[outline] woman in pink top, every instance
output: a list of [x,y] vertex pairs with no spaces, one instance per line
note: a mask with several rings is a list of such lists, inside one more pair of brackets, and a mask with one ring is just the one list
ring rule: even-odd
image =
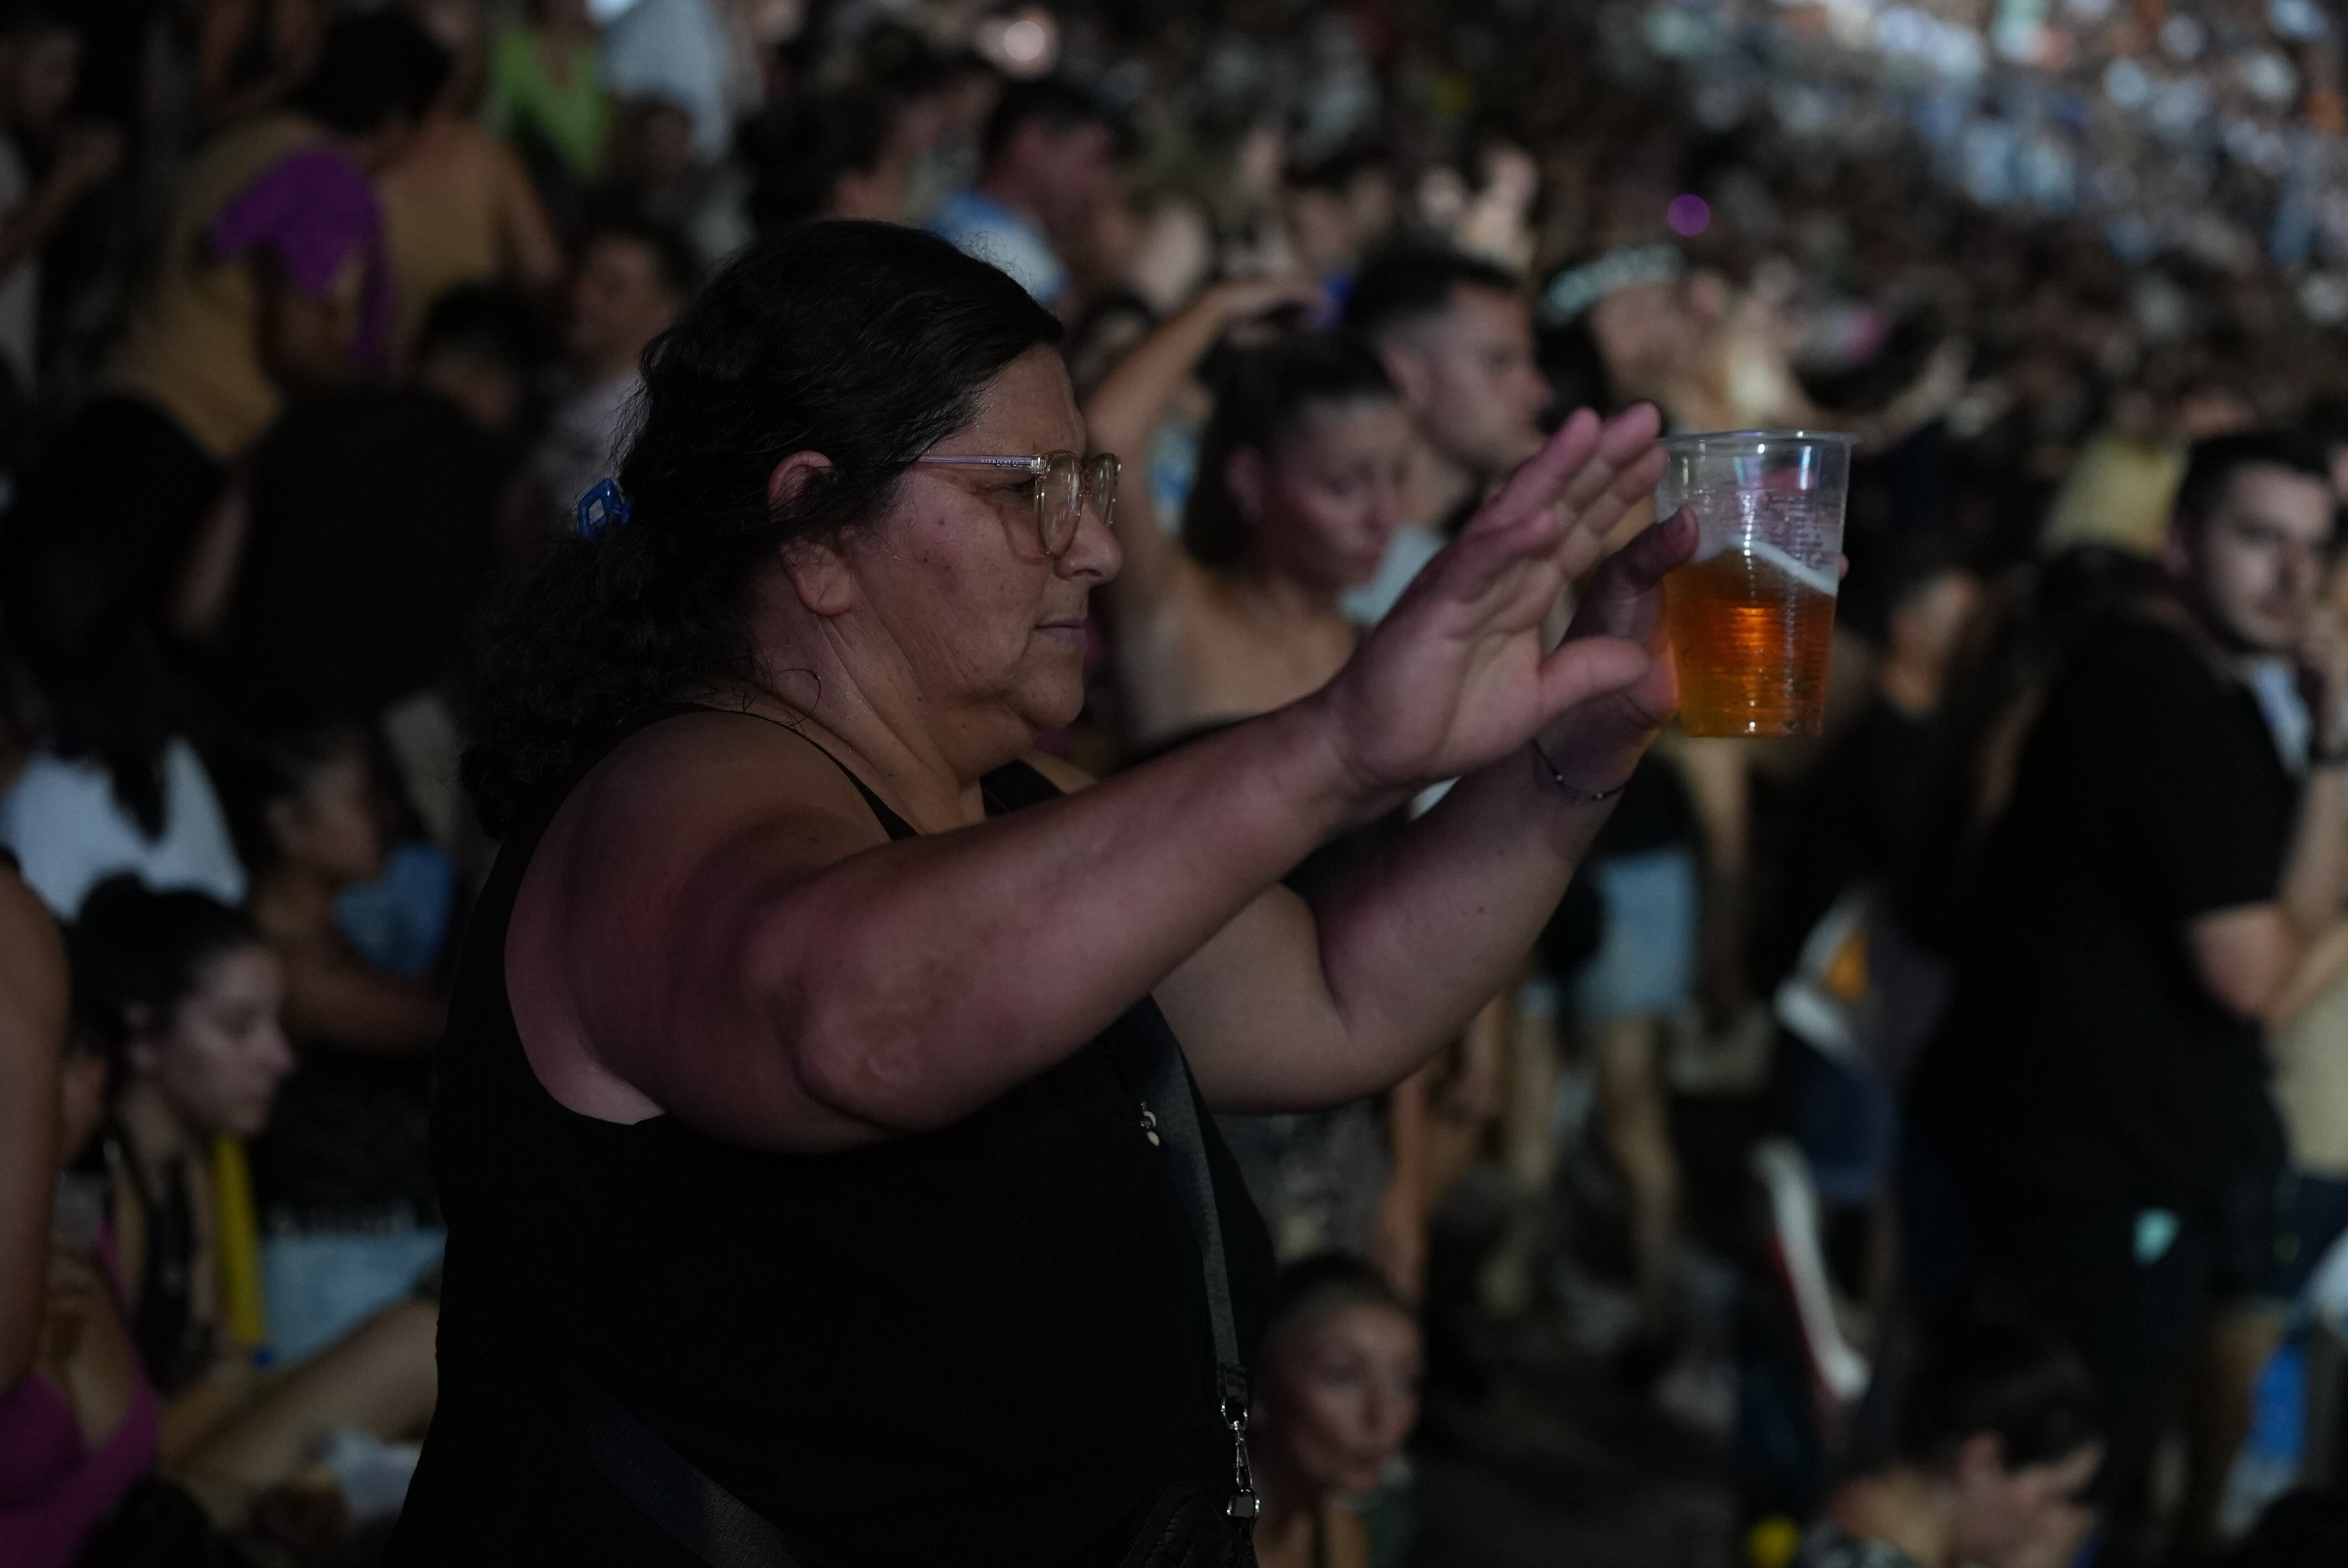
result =
[[[156,1461],[159,1442],[158,1405],[129,1330],[111,1240],[96,1224],[101,1194],[88,1194],[85,1224],[70,1224],[77,1206],[64,1204],[47,1235],[46,1268],[26,1268],[17,1276],[34,1285],[30,1368],[0,1400],[0,1561],[15,1568],[64,1568],[75,1560],[94,1526]],[[56,1136],[38,1140],[51,1153],[49,1176],[67,1154],[85,1144],[104,1112],[107,1064],[87,1039],[77,1034],[56,1066],[62,1009],[37,1020],[12,1015],[0,1029],[0,1054],[12,1058],[46,1051],[50,1071],[12,1059],[6,1081],[46,1077],[55,1083]],[[0,975],[12,977],[55,956],[55,934],[33,932],[14,906],[30,901],[10,870],[0,875]],[[5,1197],[48,1215],[48,1185],[5,1183]]]

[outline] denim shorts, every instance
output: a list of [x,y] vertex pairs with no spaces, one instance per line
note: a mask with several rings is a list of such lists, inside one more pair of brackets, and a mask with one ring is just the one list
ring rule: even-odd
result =
[[1601,1023],[1630,1018],[1670,1013],[1694,998],[1700,890],[1695,856],[1688,845],[1672,845],[1654,850],[1599,858],[1588,866],[1604,911],[1599,948],[1572,981],[1579,1018],[1585,1023]]
[[441,1259],[447,1235],[438,1227],[414,1227],[380,1234],[316,1233],[274,1236],[263,1243],[262,1263],[272,1350],[278,1364],[290,1366],[325,1348],[376,1312],[408,1297]]

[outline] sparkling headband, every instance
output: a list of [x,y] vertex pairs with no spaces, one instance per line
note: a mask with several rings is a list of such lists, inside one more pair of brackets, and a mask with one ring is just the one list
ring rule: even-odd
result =
[[1643,284],[1676,282],[1686,272],[1686,262],[1678,250],[1667,243],[1618,248],[1589,262],[1560,272],[1551,281],[1540,297],[1540,313],[1544,325],[1558,326],[1571,322],[1605,298],[1626,288]]

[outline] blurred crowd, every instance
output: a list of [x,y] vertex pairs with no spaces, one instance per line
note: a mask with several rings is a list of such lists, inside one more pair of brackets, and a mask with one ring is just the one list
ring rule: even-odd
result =
[[[2348,1452],[2348,582],[2333,536],[2348,482],[2348,183],[2337,16],[2310,0],[1876,0],[990,6],[908,0],[0,0],[0,1562],[22,1563],[366,1563],[398,1506],[432,1403],[438,1228],[427,1112],[456,934],[493,849],[461,787],[469,630],[554,537],[610,523],[644,356],[703,277],[759,235],[819,218],[922,224],[1002,269],[1054,313],[1094,451],[1120,455],[1120,573],[1094,604],[1086,712],[1051,745],[1096,774],[1134,764],[1319,688],[1482,497],[1572,408],[1654,402],[1674,432],[1795,426],[1858,436],[1825,739],[1661,742],[1519,976],[1441,1061],[1377,1102],[1225,1125],[1289,1272],[1258,1373],[1265,1565],[1553,1563],[1869,1566],[2342,1561]],[[1290,881],[1325,882],[1392,828],[1374,824],[1321,849]]]

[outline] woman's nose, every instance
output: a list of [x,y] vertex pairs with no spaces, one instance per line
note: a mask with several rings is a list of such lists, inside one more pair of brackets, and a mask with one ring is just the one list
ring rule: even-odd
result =
[[1081,508],[1075,534],[1056,564],[1062,576],[1089,578],[1094,583],[1105,582],[1114,578],[1122,566],[1122,551],[1112,529],[1089,502]]

